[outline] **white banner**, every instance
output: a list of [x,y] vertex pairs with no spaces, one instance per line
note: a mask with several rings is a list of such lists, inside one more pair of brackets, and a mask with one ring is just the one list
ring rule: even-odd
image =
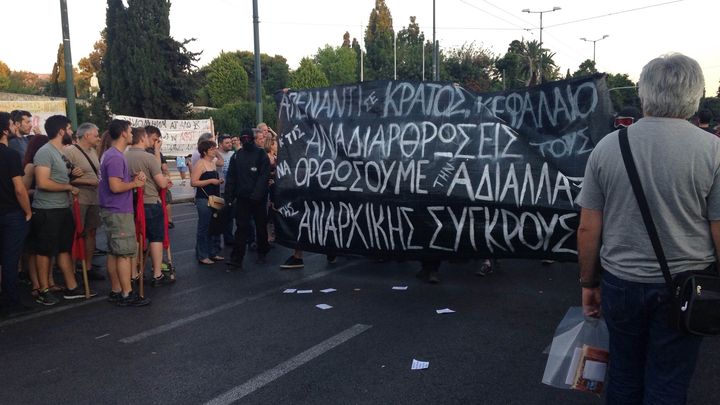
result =
[[185,156],[192,153],[197,147],[197,141],[203,133],[214,133],[214,129],[212,119],[198,120],[175,120],[155,119],[127,116],[119,115],[115,115],[114,119],[126,120],[130,122],[133,127],[143,127],[148,125],[152,125],[158,127],[162,135],[162,153],[167,156]]
[[0,101],[0,111],[10,112],[14,110],[24,110],[30,112],[32,116],[32,128],[39,128],[39,132],[43,134],[45,133],[44,124],[47,118],[54,115],[66,115],[66,103],[64,99],[60,100],[24,100]]

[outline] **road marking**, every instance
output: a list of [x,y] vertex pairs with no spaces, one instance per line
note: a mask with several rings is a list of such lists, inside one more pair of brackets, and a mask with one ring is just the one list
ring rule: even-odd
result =
[[272,287],[257,294],[224,304],[174,321],[119,340],[119,342],[127,344],[131,343],[135,343],[149,337],[160,334],[192,322],[238,306],[248,302],[258,300],[274,293],[281,292],[285,289],[322,277],[351,266],[357,263],[348,263],[347,265],[338,267],[334,269],[322,271],[309,276],[280,285]]
[[95,340],[98,340],[104,338],[108,336],[110,336],[110,334],[109,333],[95,337]]
[[230,404],[241,399],[268,384],[330,350],[370,329],[372,325],[357,324],[352,327],[330,338],[286,361],[256,376],[244,383],[207,402],[206,405],[221,405]]
[[97,297],[85,301],[62,306],[47,310],[43,310],[39,312],[16,318],[0,322],[0,327],[8,326],[17,323],[37,318],[44,316],[53,314],[64,311],[69,309],[76,308],[87,305],[93,303],[103,301]]

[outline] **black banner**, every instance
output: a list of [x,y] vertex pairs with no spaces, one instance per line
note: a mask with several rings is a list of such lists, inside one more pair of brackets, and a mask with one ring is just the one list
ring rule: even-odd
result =
[[582,182],[586,161],[596,142],[610,130],[611,105],[604,77],[598,76],[548,83],[541,86],[509,92],[474,94],[452,83],[379,81],[336,87],[278,93],[279,153],[276,184],[277,240],[284,245],[324,253],[347,253],[404,259],[503,257],[576,260],[576,232],[579,208],[574,202]]

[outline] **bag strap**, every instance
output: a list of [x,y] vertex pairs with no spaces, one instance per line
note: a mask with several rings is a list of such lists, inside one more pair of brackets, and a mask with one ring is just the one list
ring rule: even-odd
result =
[[665,280],[667,287],[672,291],[673,286],[672,277],[669,268],[650,210],[646,197],[644,193],[630,147],[627,128],[620,129],[618,137],[622,156],[627,173],[634,192],[643,220]]
[[99,177],[98,171],[96,167],[93,163],[90,158],[86,153],[78,144],[74,144],[74,145],[84,156],[87,160],[92,169],[96,175],[97,176]]

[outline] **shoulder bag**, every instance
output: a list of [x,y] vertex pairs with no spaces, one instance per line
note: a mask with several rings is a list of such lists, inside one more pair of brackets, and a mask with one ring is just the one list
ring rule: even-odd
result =
[[720,335],[720,277],[714,263],[702,271],[688,271],[672,276],[644,193],[630,147],[626,128],[622,128],[619,133],[619,140],[622,157],[651,242],[670,294],[668,319],[670,327],[688,334],[703,336]]

